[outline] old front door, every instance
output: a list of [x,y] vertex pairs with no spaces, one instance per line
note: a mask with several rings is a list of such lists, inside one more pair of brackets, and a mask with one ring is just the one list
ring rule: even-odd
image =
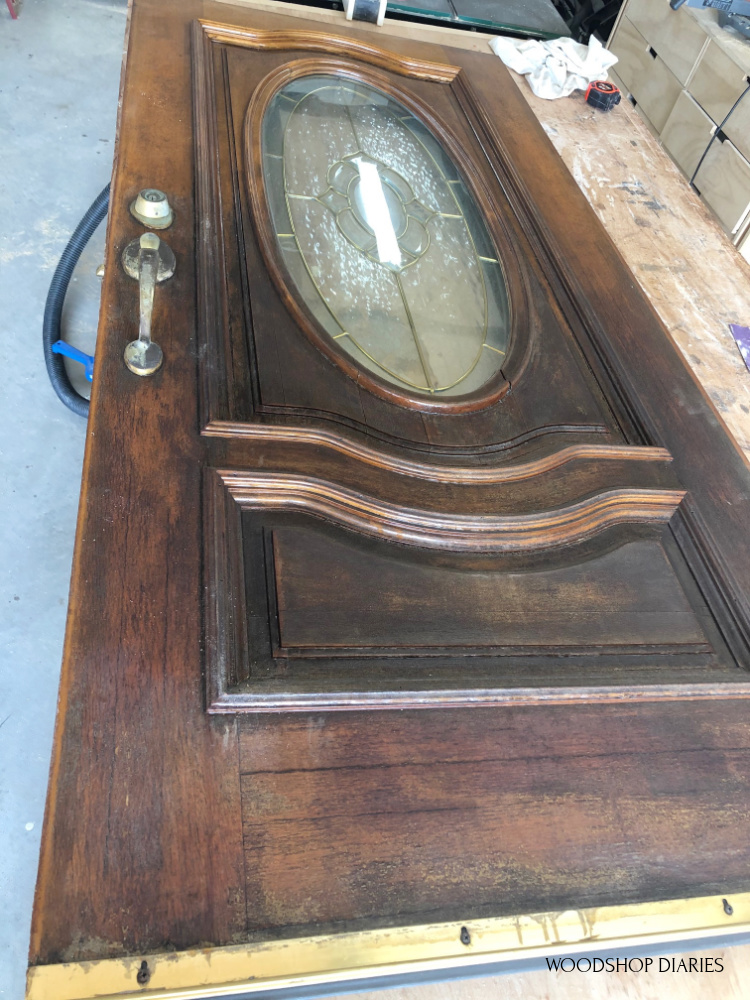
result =
[[[108,256],[57,731],[32,937],[30,995],[47,965],[121,959],[119,989],[151,987],[155,953],[458,921],[463,948],[473,948],[471,921],[750,890],[748,826],[749,469],[497,58],[341,24],[334,29],[263,5],[134,0],[110,216]],[[122,356],[137,334],[140,290],[121,257],[147,230],[128,209],[144,188],[166,191],[175,219],[139,252],[142,275],[166,243],[174,255],[174,275],[154,287],[152,335],[164,354],[159,370],[139,378]]]

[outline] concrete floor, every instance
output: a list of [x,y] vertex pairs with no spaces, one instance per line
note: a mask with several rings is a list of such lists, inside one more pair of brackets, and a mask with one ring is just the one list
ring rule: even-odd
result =
[[[19,1000],[23,997],[31,913],[50,757],[86,423],[63,407],[49,386],[41,349],[42,318],[47,290],[59,256],[85,210],[107,182],[111,171],[126,9],[126,0],[26,0],[17,21],[11,20],[4,3],[0,7],[0,353],[7,360],[0,403],[0,647],[0,999]],[[102,259],[103,225],[81,260],[68,296],[63,323],[66,338],[93,354],[98,307],[98,280],[93,273]]]

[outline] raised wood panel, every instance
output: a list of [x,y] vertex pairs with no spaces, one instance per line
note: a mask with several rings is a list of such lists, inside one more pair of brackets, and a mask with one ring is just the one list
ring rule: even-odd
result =
[[687,8],[673,11],[668,0],[628,0],[625,9],[626,17],[654,49],[667,67],[682,84],[686,83],[707,42],[706,35],[701,26],[690,15]]
[[639,106],[658,132],[662,130],[681,90],[680,80],[672,73],[658,54],[652,56],[649,43],[627,17],[622,17],[610,49],[619,57],[615,72],[636,100]]
[[[368,552],[300,528],[273,531],[275,582],[281,649],[301,656],[309,648],[332,655],[340,648],[372,655],[374,647],[413,647],[410,654],[442,647],[584,649],[593,644],[600,651],[663,645],[710,650],[706,637],[658,542],[636,541],[582,563],[553,568],[549,564],[531,571],[503,571],[501,566],[467,569],[411,563],[399,558],[399,550]],[[331,588],[331,600],[323,600],[323,586]]]
[[564,508],[533,514],[473,517],[400,507],[307,476],[206,471],[206,700],[211,713],[453,705],[569,699],[576,688],[585,699],[712,697],[748,688],[743,663],[745,640],[732,611],[731,597],[718,587],[700,531],[679,507],[680,492],[612,491]]

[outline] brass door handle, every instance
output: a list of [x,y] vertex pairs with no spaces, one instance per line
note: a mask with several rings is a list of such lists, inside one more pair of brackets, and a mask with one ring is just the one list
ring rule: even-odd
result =
[[163,351],[151,338],[151,334],[154,294],[156,285],[170,278],[174,273],[176,265],[175,257],[169,246],[153,233],[146,233],[126,246],[122,256],[123,267],[128,275],[139,282],[139,337],[127,345],[124,354],[124,359],[128,369],[138,375],[151,375],[159,369],[163,361]]

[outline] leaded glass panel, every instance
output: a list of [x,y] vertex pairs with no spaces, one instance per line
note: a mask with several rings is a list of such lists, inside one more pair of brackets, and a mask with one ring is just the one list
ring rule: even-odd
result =
[[281,88],[272,98],[264,118],[262,132],[263,173],[271,217],[280,252],[296,289],[323,328],[359,365],[399,387],[419,394],[461,396],[476,390],[501,369],[508,338],[508,298],[503,271],[480,211],[451,158],[428,128],[396,100],[370,85],[322,75],[300,77]]

